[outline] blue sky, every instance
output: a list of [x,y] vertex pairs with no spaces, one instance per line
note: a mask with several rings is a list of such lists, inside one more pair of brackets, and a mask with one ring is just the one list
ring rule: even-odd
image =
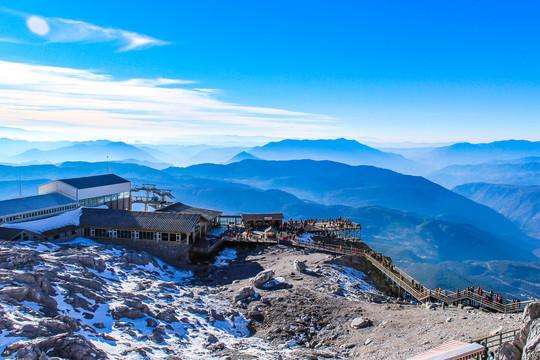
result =
[[533,2],[439,1],[203,1],[18,1],[0,1],[0,99],[1,135],[33,139],[84,139],[107,138],[131,141],[168,142],[186,141],[211,142],[238,136],[250,139],[347,137],[373,143],[480,141],[510,138],[539,140],[540,128],[540,65],[539,34],[540,7]]

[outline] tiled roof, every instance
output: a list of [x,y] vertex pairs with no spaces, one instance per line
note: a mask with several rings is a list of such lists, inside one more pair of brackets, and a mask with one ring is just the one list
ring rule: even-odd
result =
[[190,214],[199,215],[208,221],[222,215],[222,212],[214,210],[199,208],[192,207],[188,205],[184,204],[180,202],[177,202],[160,209],[156,212],[170,212],[182,214]]
[[10,241],[12,240],[20,234],[24,232],[29,233],[26,231],[21,229],[0,227],[0,240],[6,240]]
[[73,204],[75,203],[75,201],[59,193],[47,194],[0,201],[0,216],[15,214],[55,207],[64,205]]
[[83,189],[116,184],[124,183],[128,183],[130,181],[114,174],[107,174],[105,175],[100,175],[84,177],[61,179],[58,180],[74,187],[78,189]]
[[143,212],[111,209],[89,208],[83,208],[80,220],[80,225],[86,227],[147,231],[179,233],[190,233],[196,231],[201,219],[199,215],[158,212]]

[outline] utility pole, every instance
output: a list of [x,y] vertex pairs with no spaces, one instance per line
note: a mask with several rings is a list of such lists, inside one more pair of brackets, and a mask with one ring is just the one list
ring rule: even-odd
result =
[[109,170],[109,155],[107,155],[106,158],[107,158],[106,162],[107,172],[105,173],[109,174],[110,173]]
[[19,198],[22,198],[23,194],[22,187],[22,179],[20,173],[19,176]]

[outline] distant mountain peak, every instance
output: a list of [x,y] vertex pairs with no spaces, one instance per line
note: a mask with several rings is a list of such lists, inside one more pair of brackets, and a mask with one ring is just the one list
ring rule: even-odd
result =
[[246,160],[259,160],[261,159],[257,157],[250,153],[246,151],[242,151],[230,159],[227,163],[232,163],[241,161]]
[[410,173],[416,168],[416,164],[400,155],[379,150],[361,143],[355,140],[343,138],[335,139],[287,139],[268,143],[265,145],[252,148],[248,153],[264,160],[300,160],[304,159],[317,160],[326,160],[338,162],[351,165],[368,165],[385,168]]

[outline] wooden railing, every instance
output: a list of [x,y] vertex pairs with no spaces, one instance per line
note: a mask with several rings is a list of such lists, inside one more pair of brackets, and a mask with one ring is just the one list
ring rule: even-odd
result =
[[459,293],[441,289],[435,290],[424,286],[413,277],[402,269],[392,264],[390,268],[384,264],[373,256],[371,251],[367,251],[359,246],[355,246],[354,241],[349,241],[343,244],[332,244],[319,241],[307,242],[301,242],[297,240],[289,241],[279,241],[280,235],[275,239],[267,239],[263,236],[258,236],[254,234],[246,238],[242,237],[229,239],[230,241],[237,242],[264,243],[287,243],[296,247],[310,249],[315,251],[328,252],[333,254],[357,256],[363,256],[375,267],[384,274],[404,291],[409,294],[417,301],[421,303],[429,301],[440,301],[449,305],[452,304],[467,302],[472,306],[487,308],[500,313],[514,313],[521,312],[530,303],[535,300],[515,302],[497,302],[480,295],[476,292],[467,290],[460,291]]
[[494,351],[500,347],[503,343],[510,342],[514,339],[516,335],[521,329],[513,329],[515,330],[510,330],[502,332],[492,335],[475,339],[473,342],[477,343],[484,346],[488,352]]

